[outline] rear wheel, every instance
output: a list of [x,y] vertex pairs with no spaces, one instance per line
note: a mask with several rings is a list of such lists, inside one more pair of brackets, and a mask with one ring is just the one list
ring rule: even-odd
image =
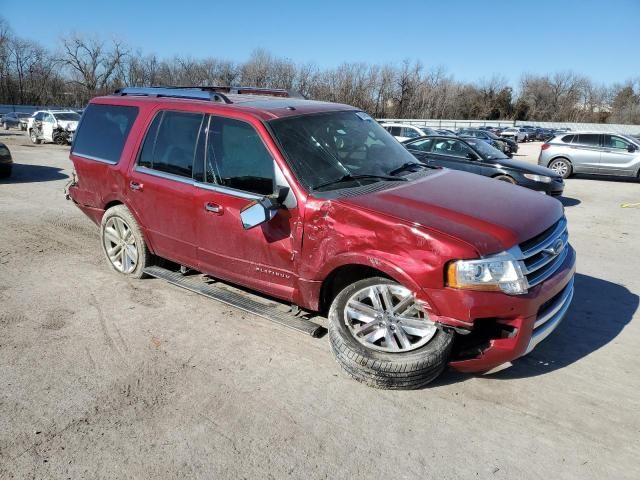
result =
[[102,219],[101,228],[102,249],[111,267],[119,273],[136,278],[140,278],[144,275],[143,270],[150,264],[151,256],[147,248],[142,232],[130,211],[123,205],[117,205],[106,211]]
[[559,174],[564,179],[568,178],[572,173],[572,167],[570,162],[566,159],[562,158],[558,158],[553,160],[549,165],[549,168]]
[[351,377],[373,387],[391,389],[414,389],[423,387],[436,378],[446,366],[453,342],[453,333],[440,329],[417,304],[411,291],[389,279],[381,277],[373,277],[355,282],[342,290],[333,301],[329,314],[330,345],[338,363]]

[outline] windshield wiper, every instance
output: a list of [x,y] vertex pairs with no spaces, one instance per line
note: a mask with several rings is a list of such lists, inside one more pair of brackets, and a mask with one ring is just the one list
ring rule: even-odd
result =
[[328,186],[349,181],[355,181],[363,179],[374,179],[390,181],[408,181],[408,179],[404,178],[387,175],[365,174],[347,174],[339,178],[314,186],[313,189],[316,190]]
[[405,163],[399,167],[390,171],[389,175],[393,176],[405,170],[407,170],[413,167],[419,167],[427,169],[433,168],[431,167],[422,163],[410,161]]

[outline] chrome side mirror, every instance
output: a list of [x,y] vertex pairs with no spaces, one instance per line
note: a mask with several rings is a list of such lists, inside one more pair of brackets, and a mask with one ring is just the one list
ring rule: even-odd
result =
[[270,221],[276,214],[278,207],[276,203],[269,197],[264,197],[259,200],[253,201],[251,202],[241,209],[240,216],[243,228],[246,230],[250,229]]

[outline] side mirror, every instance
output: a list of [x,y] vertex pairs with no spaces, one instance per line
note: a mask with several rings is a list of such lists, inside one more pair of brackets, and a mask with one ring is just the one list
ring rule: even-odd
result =
[[253,228],[269,221],[274,217],[279,207],[278,201],[268,197],[264,197],[260,199],[251,202],[241,209],[240,216],[243,228],[246,230]]
[[466,158],[470,160],[479,160],[479,158],[475,153],[471,152],[469,152],[468,154],[467,152]]
[[635,152],[637,150],[637,146],[633,144],[629,144],[627,151],[631,153]]

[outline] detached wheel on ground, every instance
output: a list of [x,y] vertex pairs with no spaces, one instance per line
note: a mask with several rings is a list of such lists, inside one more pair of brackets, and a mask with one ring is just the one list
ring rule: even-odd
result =
[[33,129],[29,133],[30,138],[33,144],[40,144],[41,142],[41,140],[37,138],[37,136]]
[[355,282],[342,290],[333,301],[329,314],[329,332],[331,348],[339,365],[353,378],[372,387],[390,389],[414,389],[423,387],[438,377],[445,367],[448,360],[453,342],[453,333],[438,328],[418,306],[410,290],[389,279],[381,277],[373,277]]
[[572,171],[572,166],[570,162],[566,159],[562,158],[558,158],[553,160],[549,165],[549,168],[557,173],[562,176],[563,180],[567,178],[571,175]]
[[106,258],[112,268],[119,273],[136,278],[141,278],[146,267],[150,265],[151,255],[148,250],[142,233],[134,217],[124,205],[117,205],[107,210],[102,219],[100,233],[101,231],[102,248]]

